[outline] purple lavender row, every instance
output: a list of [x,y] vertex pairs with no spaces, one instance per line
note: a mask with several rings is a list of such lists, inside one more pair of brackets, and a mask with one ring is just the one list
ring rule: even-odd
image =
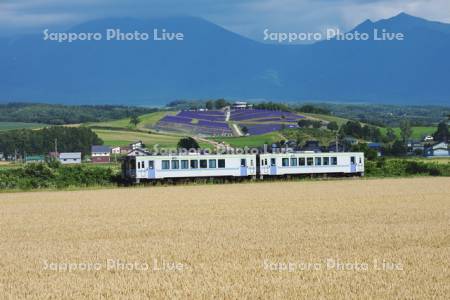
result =
[[207,127],[217,128],[224,129],[229,129],[228,124],[219,122],[213,122],[209,121],[199,120],[198,124],[197,124],[198,126]]
[[165,116],[159,121],[162,122],[176,123],[185,124],[191,124],[192,120],[191,118],[187,118],[176,116]]
[[182,117],[199,119],[200,120],[220,121],[224,121],[225,120],[225,116],[223,115],[213,115],[205,114],[198,112],[181,111],[177,116]]

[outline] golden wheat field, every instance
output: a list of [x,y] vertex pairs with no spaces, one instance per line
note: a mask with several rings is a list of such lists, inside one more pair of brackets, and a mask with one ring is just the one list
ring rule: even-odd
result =
[[450,180],[446,178],[418,178],[412,179],[358,180],[256,183],[223,185],[200,185],[100,190],[0,194],[0,294],[7,299],[72,299],[89,298],[98,299],[115,298],[248,299],[354,298],[413,299],[447,298],[450,293]]

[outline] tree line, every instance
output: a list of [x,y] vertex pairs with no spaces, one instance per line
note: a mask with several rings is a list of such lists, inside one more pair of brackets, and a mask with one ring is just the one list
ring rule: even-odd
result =
[[121,106],[99,105],[94,106],[88,105],[75,106],[32,103],[10,103],[6,104],[0,104],[0,122],[14,122],[39,123],[52,125],[75,124],[90,122],[100,122],[137,116],[157,111],[159,110],[155,108],[133,107]]
[[12,156],[17,155],[21,156],[35,154],[47,154],[55,150],[55,142],[56,142],[58,152],[82,152],[83,155],[90,153],[91,145],[102,145],[103,141],[89,127],[62,127],[57,126],[37,130],[23,129],[0,132],[0,152],[7,156]]

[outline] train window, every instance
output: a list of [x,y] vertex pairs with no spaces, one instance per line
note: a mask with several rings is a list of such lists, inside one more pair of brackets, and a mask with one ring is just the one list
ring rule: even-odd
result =
[[301,166],[305,166],[306,165],[306,161],[304,157],[300,157],[302,158],[299,158],[299,165]]
[[162,160],[162,169],[165,170],[170,169],[170,161],[168,160]]
[[337,157],[331,157],[331,165],[337,165]]
[[323,160],[323,164],[324,166],[328,166],[329,164],[329,162],[330,158],[328,157],[324,157]]
[[355,158],[353,155],[351,158],[351,164],[355,164],[356,162]]
[[154,161],[149,161],[149,169],[154,169]]
[[191,169],[197,169],[198,167],[198,161],[196,160],[192,160],[191,159],[190,164]]
[[181,169],[189,169],[189,161],[187,160],[181,160]]
[[314,159],[312,157],[308,157],[307,160],[307,164],[308,166],[312,166],[314,162]]
[[362,164],[362,159],[363,158],[359,157],[359,164]]
[[297,158],[291,158],[291,166],[297,166],[298,165],[298,161]]
[[172,169],[178,169],[180,168],[180,164],[178,160],[173,160],[171,161],[172,167],[171,165]]
[[205,159],[201,160],[200,161],[200,168],[204,169],[208,167],[207,160]]
[[253,160],[250,160],[250,166],[253,167],[254,165],[254,164]]
[[268,165],[268,161],[269,160],[265,159],[264,158],[265,164],[263,164],[267,166]]
[[240,162],[241,166],[242,167],[246,167],[246,159],[241,159],[241,164]]
[[219,159],[218,162],[218,168],[225,168],[225,159]]
[[289,166],[289,159],[287,158],[282,158],[282,166],[285,167]]
[[322,158],[320,157],[316,157],[315,160],[315,165],[320,166],[322,165]]
[[276,159],[275,158],[271,158],[271,166],[276,166]]
[[217,162],[215,159],[210,159],[209,162],[209,168],[216,168]]

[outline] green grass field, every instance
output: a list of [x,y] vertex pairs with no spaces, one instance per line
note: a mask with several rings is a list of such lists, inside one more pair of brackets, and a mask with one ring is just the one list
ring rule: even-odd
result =
[[[436,131],[436,127],[412,127],[412,134],[411,138],[415,140],[421,140],[424,136],[431,135]],[[394,131],[398,138],[399,136],[400,138],[400,132],[401,132],[400,128],[393,128]],[[384,134],[386,134],[387,130],[386,128],[381,128],[381,132]]]
[[408,158],[402,158],[404,159],[418,161],[428,163],[433,162],[431,163],[446,164],[450,164],[450,158],[446,157],[432,157],[428,158],[424,157],[412,157]]
[[340,126],[348,122],[349,120],[344,118],[328,115],[317,114],[307,113],[299,113],[304,116],[315,119],[320,120],[331,122],[335,122]]
[[[168,148],[175,149],[179,140],[184,136],[176,135],[161,134],[140,132],[128,131],[114,130],[98,129],[94,129],[98,136],[104,141],[105,145],[112,146],[126,146],[131,143],[139,140],[143,141],[147,148],[151,149],[154,145],[158,144],[161,148]],[[201,142],[200,145],[203,148],[211,148],[211,145],[207,143]]]
[[46,126],[48,125],[36,123],[32,123],[14,122],[0,122],[0,131],[12,130],[17,129],[32,129],[41,128]]
[[[139,117],[140,122],[137,126],[137,129],[150,129],[162,118],[167,115],[174,115],[178,112],[170,111],[162,111],[143,115]],[[86,125],[90,126],[106,127],[117,128],[134,128],[130,123],[130,118],[121,119],[117,120],[102,122],[90,123]]]
[[251,136],[237,137],[224,137],[212,138],[212,140],[219,142],[224,142],[228,144],[233,147],[243,148],[244,146],[251,147],[257,147],[261,146],[265,144],[269,144],[269,145],[284,138],[279,132],[267,133],[269,134]]

